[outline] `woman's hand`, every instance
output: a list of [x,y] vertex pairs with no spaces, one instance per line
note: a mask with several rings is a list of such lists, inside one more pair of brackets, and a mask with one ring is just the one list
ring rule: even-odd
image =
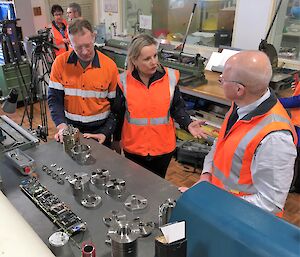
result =
[[105,141],[106,137],[104,134],[97,134],[85,133],[84,132],[83,137],[88,139],[91,138],[98,140],[99,143],[101,144]]
[[189,132],[196,138],[202,138],[206,139],[207,137],[207,135],[201,127],[201,126],[205,124],[206,121],[202,120],[196,120],[192,122],[191,122],[188,127]]

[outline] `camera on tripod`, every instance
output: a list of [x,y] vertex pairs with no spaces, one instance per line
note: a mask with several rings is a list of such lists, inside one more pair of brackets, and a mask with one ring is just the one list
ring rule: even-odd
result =
[[46,29],[41,29],[37,31],[37,35],[32,35],[34,36],[27,37],[28,41],[31,41],[37,44],[41,44],[45,42],[49,42],[50,40],[50,34],[51,28],[44,28]]
[[8,20],[3,20],[1,21],[0,22],[0,34],[6,34],[7,32],[7,26],[5,26],[11,22]]

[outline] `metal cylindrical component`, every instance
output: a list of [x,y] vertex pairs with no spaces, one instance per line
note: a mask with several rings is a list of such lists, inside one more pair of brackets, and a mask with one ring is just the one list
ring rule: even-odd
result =
[[90,156],[91,155],[90,151],[91,152],[90,148],[92,148],[88,145],[82,144],[77,144],[79,145],[75,145],[71,150],[72,156],[77,162],[77,163],[81,164],[85,164]]
[[111,239],[112,255],[110,256],[115,257],[136,257],[137,255],[137,239],[139,236],[139,230],[135,229],[132,223],[126,221],[122,221],[115,224],[114,227],[109,229],[109,236]]
[[54,232],[49,238],[49,242],[51,251],[56,255],[54,256],[63,256],[67,255],[70,250],[70,248],[68,244],[69,238],[69,237],[66,233],[62,232]]
[[106,194],[107,194],[113,197],[121,197],[124,192],[125,192],[126,188],[126,184],[125,180],[121,179],[112,179],[108,181],[105,186],[105,190]]
[[89,182],[90,178],[89,178],[88,174],[84,173],[80,174],[76,174],[68,179],[69,182],[72,188],[73,194],[73,195],[78,197],[82,197],[84,193],[89,192]]
[[64,151],[69,154],[71,155],[71,150],[74,146],[79,144],[80,142],[79,134],[79,130],[78,129],[73,127],[74,126],[68,126],[68,128],[63,131],[63,139]]
[[97,188],[101,189],[105,189],[105,186],[108,181],[110,177],[110,175],[109,170],[105,169],[97,169],[97,171],[96,172],[92,172],[91,179],[91,183],[95,185]]
[[172,212],[173,209],[176,205],[176,201],[172,199],[167,199],[164,203],[159,206],[159,226],[162,226],[168,223],[170,219]]
[[96,249],[93,243],[89,242],[84,242],[82,245],[82,257],[96,257]]

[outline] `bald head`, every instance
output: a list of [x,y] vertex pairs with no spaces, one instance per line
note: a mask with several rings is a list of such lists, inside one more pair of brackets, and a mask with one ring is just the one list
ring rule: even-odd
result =
[[243,51],[236,54],[229,58],[225,64],[224,70],[223,74],[227,73],[230,79],[243,83],[247,92],[252,95],[260,95],[265,92],[269,85],[272,75],[272,68],[269,59],[266,54],[260,51]]

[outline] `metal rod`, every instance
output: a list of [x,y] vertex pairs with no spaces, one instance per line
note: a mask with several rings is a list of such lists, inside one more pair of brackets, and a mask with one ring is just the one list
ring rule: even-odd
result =
[[183,52],[187,37],[191,23],[195,10],[197,3],[194,3],[193,9],[191,14],[189,20],[186,32],[183,43],[182,47],[181,52]]
[[280,1],[278,5],[274,16],[268,31],[265,39],[267,41],[268,38],[271,30],[273,26],[278,13],[282,3],[282,0],[280,0]]

